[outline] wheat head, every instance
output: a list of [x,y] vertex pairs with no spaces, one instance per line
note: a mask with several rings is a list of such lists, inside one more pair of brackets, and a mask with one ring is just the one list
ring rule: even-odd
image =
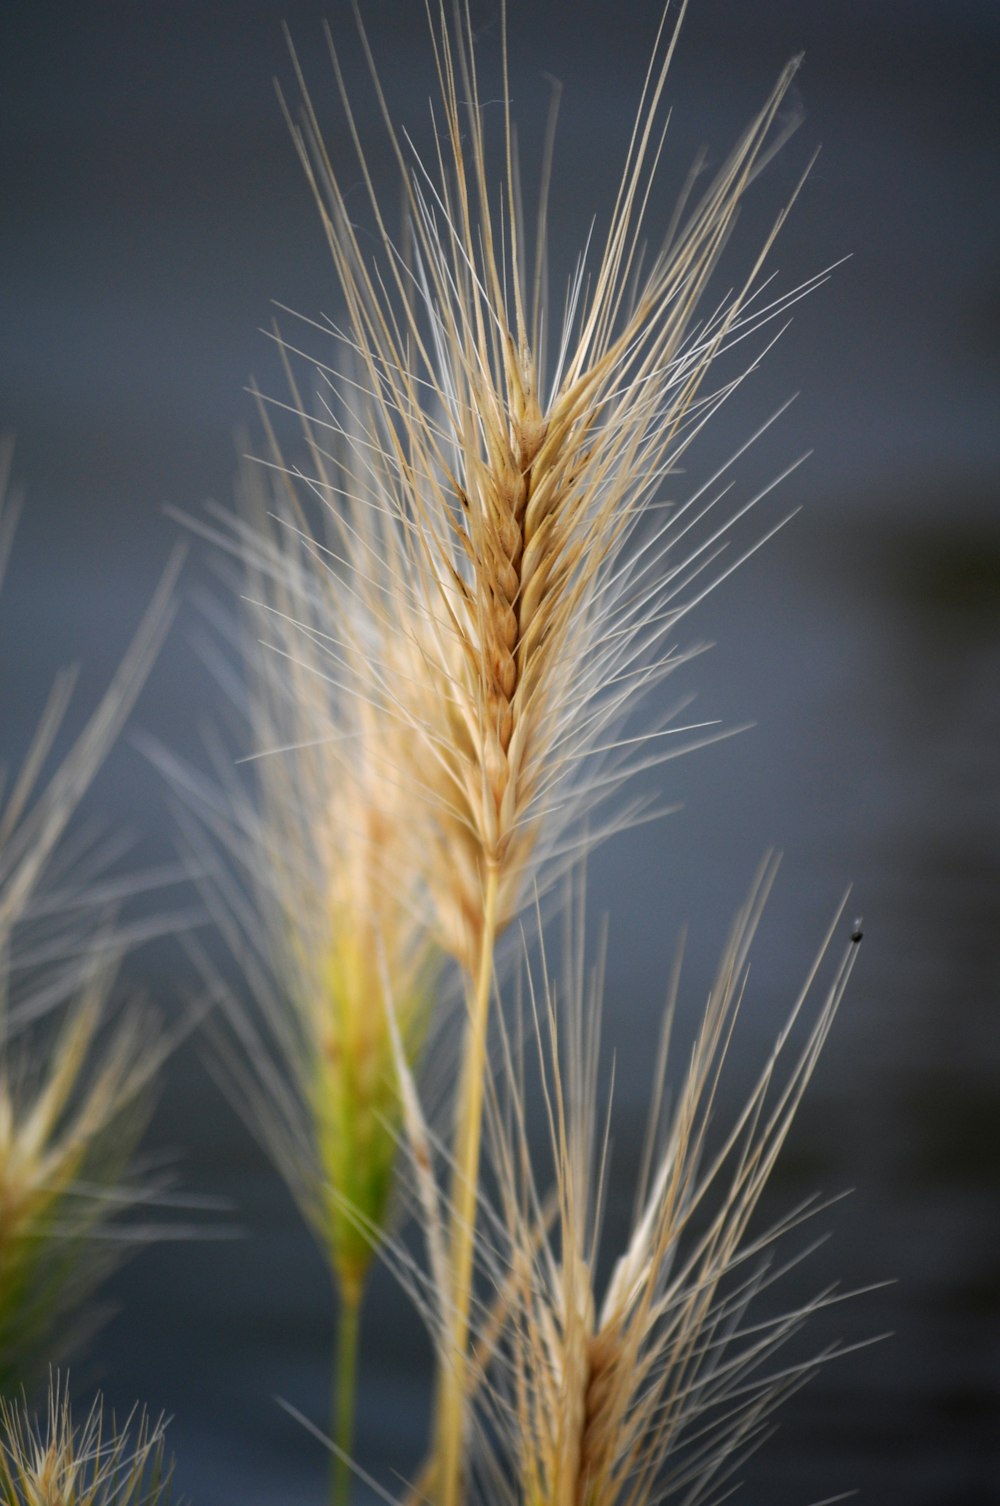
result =
[[[673,636],[680,618],[732,565],[718,563],[728,524],[714,522],[712,489],[726,467],[686,501],[662,510],[663,494],[692,441],[745,376],[710,380],[717,357],[759,332],[807,290],[767,294],[763,266],[787,211],[782,210],[734,292],[701,309],[746,190],[784,133],[783,106],[796,65],[792,62],[700,198],[691,190],[654,251],[643,249],[665,133],[664,88],[677,34],[662,17],[610,216],[569,279],[561,315],[552,312],[547,273],[548,149],[533,228],[523,205],[509,91],[506,10],[501,11],[502,128],[495,171],[469,9],[433,2],[427,6],[438,84],[433,153],[422,161],[394,124],[360,16],[360,34],[403,194],[403,229],[394,237],[380,200],[341,61],[331,39],[330,52],[356,165],[346,170],[331,154],[297,62],[303,119],[289,122],[320,209],[346,313],[343,323],[322,325],[337,349],[314,365],[320,388],[308,410],[292,377],[289,406],[303,425],[307,458],[300,467],[276,457],[276,468],[306,507],[334,514],[341,537],[331,547],[312,529],[319,564],[336,586],[326,622],[304,628],[304,652],[326,654],[328,675],[377,714],[396,759],[390,775],[405,794],[410,847],[400,849],[402,875],[416,874],[437,943],[465,969],[468,1008],[453,1146],[452,1224],[444,1244],[451,1337],[439,1380],[438,1500],[456,1506],[461,1493],[480,1140],[495,946],[534,882],[550,882],[575,849],[632,818],[627,808],[595,821],[594,812],[639,766],[658,759],[666,726],[633,735],[628,719],[641,696],[686,658]],[[360,172],[370,225],[359,228],[353,178]],[[292,603],[288,616],[301,633],[304,615]],[[297,352],[281,342],[289,372]]]
[[[41,778],[69,705],[74,678],[70,671],[57,677],[20,768],[9,782],[0,768],[0,1393],[28,1383],[77,1336],[81,1304],[132,1238],[145,1232],[122,1218],[153,1194],[133,1173],[133,1152],[149,1111],[149,1088],[167,1048],[150,1011],[132,1007],[113,1020],[109,1000],[118,965],[129,940],[128,928],[116,927],[109,912],[121,892],[113,883],[94,883],[101,870],[101,851],[75,844],[75,867],[59,849],[71,818],[138,694],[170,619],[179,556],[171,562],[116,675],[90,718],[47,782]],[[5,490],[11,447],[0,447],[0,575],[6,559],[17,507]]]
[[74,1424],[66,1377],[51,1377],[45,1421],[34,1420],[26,1405],[0,1398],[0,1491],[6,1506],[168,1506],[171,1495],[172,1464],[164,1458],[164,1419],[151,1423],[144,1412],[132,1411],[119,1429],[112,1415],[108,1427],[101,1398],[97,1397],[81,1423]]
[[202,874],[203,893],[247,985],[240,997],[203,953],[198,957],[223,1006],[229,1030],[219,1041],[216,1064],[236,1103],[282,1172],[331,1267],[342,1295],[358,1295],[388,1222],[401,1111],[393,1037],[397,1031],[406,1064],[415,1066],[429,1026],[440,970],[417,864],[412,801],[397,772],[404,758],[402,725],[381,708],[364,647],[377,625],[363,622],[333,659],[329,627],[363,608],[329,564],[331,550],[345,548],[345,521],[328,516],[321,540],[304,532],[301,510],[280,477],[272,490],[260,466],[247,465],[241,475],[238,510],[205,530],[237,562],[242,621],[225,626],[235,637],[245,683],[235,684],[232,658],[223,651],[219,673],[241,706],[238,735],[249,750],[249,783],[234,779],[228,750],[217,749],[218,777],[200,775],[159,750],[157,757],[182,797],[181,819]]
[[[341,352],[316,366],[321,388],[315,410],[306,412],[294,384],[290,406],[302,415],[311,458],[294,478],[316,503],[378,518],[354,534],[348,556],[376,628],[364,647],[408,738],[408,757],[420,773],[401,772],[434,817],[421,830],[422,864],[443,945],[473,971],[480,949],[487,876],[495,875],[497,932],[518,912],[529,879],[556,873],[592,811],[652,754],[645,737],[623,738],[623,726],[638,698],[686,657],[672,637],[679,618],[706,589],[725,525],[690,543],[696,516],[712,510],[701,495],[665,514],[650,510],[694,437],[740,380],[707,384],[715,357],[780,315],[805,289],[764,300],[761,272],[784,211],[736,291],[707,313],[699,307],[747,188],[780,137],[791,64],[702,197],[680,214],[657,252],[644,257],[642,243],[663,137],[663,93],[676,33],[661,27],[602,247],[585,251],[568,286],[561,321],[548,304],[546,235],[548,159],[533,254],[520,190],[506,73],[506,21],[502,46],[504,121],[497,191],[469,22],[429,6],[440,93],[437,160],[421,162],[392,123],[370,51],[368,56],[405,200],[403,232],[394,240],[375,189],[336,48],[332,56],[382,259],[369,255],[303,80],[304,120],[291,125],[321,211],[347,314],[344,325],[325,325]],[[327,624],[331,654],[354,656],[359,618],[349,611]]]
[[477,1395],[483,1453],[501,1450],[491,1478],[512,1481],[508,1498],[520,1506],[646,1506],[670,1500],[697,1503],[720,1498],[745,1458],[766,1437],[775,1407],[837,1350],[777,1364],[776,1355],[817,1309],[843,1297],[832,1287],[798,1308],[766,1312],[757,1303],[795,1261],[776,1249],[818,1206],[811,1199],[767,1229],[753,1229],[753,1217],[852,972],[858,949],[851,939],[823,983],[819,972],[842,919],[839,910],[772,1050],[740,1110],[724,1125],[715,1124],[720,1081],[745,993],[750,949],[777,866],[769,858],[734,923],[687,1062],[672,1072],[668,1047],[680,966],[675,972],[655,1080],[645,1155],[640,1168],[631,1233],[601,1290],[598,1286],[603,1201],[610,1171],[611,1111],[598,1109],[601,967],[585,978],[579,936],[570,945],[567,982],[560,998],[546,976],[532,988],[531,998],[555,1192],[549,1211],[526,1128],[521,1071],[508,1051],[505,1082],[493,1106],[490,1142],[502,1199],[481,1258],[494,1289],[502,1294],[505,1318]]

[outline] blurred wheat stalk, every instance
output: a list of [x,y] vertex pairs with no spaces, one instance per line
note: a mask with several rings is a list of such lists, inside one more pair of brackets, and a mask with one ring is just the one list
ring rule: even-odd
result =
[[[244,997],[232,988],[206,951],[194,949],[229,1030],[215,1030],[213,1064],[225,1090],[285,1179],[330,1268],[339,1302],[332,1427],[342,1457],[351,1447],[361,1309],[373,1256],[392,1219],[393,1176],[403,1119],[395,1063],[397,1048],[409,1066],[420,1057],[440,983],[440,953],[427,923],[414,852],[414,813],[396,771],[406,759],[401,727],[362,694],[343,694],[327,673],[327,626],[349,606],[349,599],[317,565],[301,512],[284,486],[268,492],[259,468],[247,467],[240,478],[241,516],[204,531],[240,560],[241,622],[222,622],[224,639],[236,634],[247,682],[237,684],[225,650],[215,656],[219,679],[245,717],[236,735],[255,749],[250,790],[233,777],[230,754],[219,747],[216,772],[208,778],[158,747],[152,752],[181,798],[178,815],[201,872],[205,902],[246,981]],[[369,664],[360,638],[347,673],[360,685]],[[349,525],[330,516],[327,546],[344,548]],[[350,1477],[345,1464],[334,1466],[334,1493],[345,1500]]]
[[[57,677],[17,774],[0,768],[0,1396],[30,1385],[78,1339],[82,1305],[131,1236],[121,1216],[147,1201],[152,1191],[134,1176],[133,1153],[148,1113],[148,1090],[165,1050],[150,1012],[132,1008],[111,1023],[110,993],[129,934],[113,924],[113,912],[122,892],[103,880],[100,846],[59,847],[78,804],[129,713],[167,627],[179,558],[169,566],[123,661],[99,704],[54,772],[45,772],[69,704],[76,675],[66,670]],[[7,559],[18,508],[7,487],[12,446],[0,451],[0,579]]]

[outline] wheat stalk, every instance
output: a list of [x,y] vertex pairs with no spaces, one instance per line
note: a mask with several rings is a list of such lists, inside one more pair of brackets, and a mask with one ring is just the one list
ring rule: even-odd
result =
[[[200,528],[238,561],[243,621],[221,626],[236,639],[250,695],[236,681],[227,643],[215,655],[221,681],[246,712],[240,735],[251,748],[251,789],[237,782],[220,751],[221,778],[206,778],[157,748],[153,753],[183,799],[180,814],[209,908],[250,986],[252,1005],[235,995],[200,948],[197,959],[228,1020],[214,1064],[231,1097],[286,1178],[330,1268],[339,1302],[333,1434],[344,1457],[352,1438],[360,1311],[373,1257],[392,1220],[393,1175],[402,1113],[393,1027],[405,1071],[419,1060],[439,987],[440,969],[418,864],[419,816],[399,772],[406,759],[402,724],[383,710],[384,690],[371,673],[371,646],[381,629],[366,598],[359,530],[372,528],[371,516],[324,515],[307,535],[302,509],[279,475],[270,489],[261,467],[246,466],[241,477],[238,511]],[[329,567],[332,553],[351,549],[358,567],[350,577]],[[339,623],[344,644],[332,669],[328,625]],[[339,1462],[334,1469],[334,1498],[345,1501],[349,1477]]]
[[[772,146],[772,131],[794,70],[792,64],[697,208],[645,270],[638,266],[643,220],[660,146],[655,129],[672,43],[651,68],[604,251],[589,283],[582,262],[572,283],[555,362],[547,360],[541,265],[523,270],[524,219],[515,184],[509,111],[506,118],[507,183],[502,208],[493,204],[472,42],[462,22],[449,29],[442,7],[435,34],[447,151],[433,171],[410,165],[386,115],[407,198],[408,265],[391,240],[356,138],[386,256],[377,273],[369,266],[308,98],[305,129],[293,128],[322,210],[349,317],[335,337],[351,352],[351,374],[320,370],[327,393],[309,425],[314,469],[304,479],[322,501],[380,514],[366,569],[375,616],[402,614],[413,656],[409,688],[394,683],[395,709],[421,747],[438,814],[436,850],[425,863],[448,949],[475,972],[487,871],[496,869],[498,930],[517,912],[527,876],[551,855],[595,798],[595,770],[580,766],[602,750],[633,698],[679,662],[668,635],[688,603],[680,583],[704,558],[666,555],[692,519],[686,512],[659,522],[630,557],[640,519],[700,427],[729,391],[700,392],[712,362],[731,338],[778,316],[803,290],[753,310],[753,288],[783,213],[738,292],[696,328],[693,317],[749,181]],[[346,112],[355,130],[346,84],[337,67]]]
[[547,309],[544,190],[534,259],[528,257],[508,88],[506,18],[501,46],[504,110],[501,189],[494,195],[472,30],[465,11],[428,6],[440,93],[437,160],[416,159],[392,122],[363,27],[361,34],[406,199],[404,237],[395,243],[379,202],[336,48],[329,47],[382,258],[372,263],[300,72],[305,121],[291,126],[320,208],[348,317],[332,331],[351,363],[325,363],[318,414],[304,416],[313,461],[300,478],[322,503],[370,512],[380,521],[356,534],[347,560],[367,599],[369,638],[352,640],[358,618],[332,620],[326,632],[338,665],[369,655],[363,687],[406,731],[409,746],[398,776],[420,807],[418,860],[440,941],[467,971],[468,1020],[456,1120],[451,1263],[452,1368],[440,1378],[441,1502],[455,1506],[460,1486],[466,1355],[486,1043],[496,939],[519,908],[529,878],[554,872],[586,813],[652,753],[642,737],[624,737],[624,722],[638,696],[683,660],[670,635],[682,613],[706,590],[724,526],[692,546],[686,537],[702,503],[657,516],[648,510],[690,443],[740,379],[706,387],[714,358],[786,310],[805,289],[764,301],[759,273],[785,213],[781,213],[738,289],[706,316],[696,314],[749,183],[773,149],[793,62],[710,185],[650,258],[640,248],[662,146],[664,85],[677,34],[664,17],[644,85],[617,196],[592,272],[583,257],[568,290],[561,327]]

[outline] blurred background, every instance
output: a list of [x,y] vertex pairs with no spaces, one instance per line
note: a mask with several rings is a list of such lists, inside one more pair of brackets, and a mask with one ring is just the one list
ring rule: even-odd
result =
[[[749,536],[801,506],[795,520],[693,614],[688,633],[717,645],[670,682],[665,697],[697,691],[693,715],[753,729],[666,767],[656,779],[678,812],[609,845],[591,863],[591,906],[611,919],[606,1038],[617,1054],[617,1173],[626,1184],[645,1107],[645,1067],[678,929],[690,927],[679,1030],[689,1036],[732,915],[765,848],[785,855],[757,952],[732,1094],[773,1037],[846,884],[866,932],[856,977],[773,1187],[774,1215],[811,1190],[855,1192],[819,1221],[833,1236],[791,1280],[791,1293],[895,1281],[823,1316],[813,1343],[894,1337],[835,1362],[784,1409],[777,1434],[746,1467],[743,1499],[792,1506],[854,1490],[885,1506],[986,1506],[1000,1488],[1000,948],[1000,496],[998,492],[1000,333],[996,114],[1000,13],[993,0],[759,0],[693,0],[672,73],[673,118],[650,233],[666,228],[673,197],[701,145],[718,162],[791,54],[806,54],[795,90],[803,125],[751,194],[726,261],[738,277],[817,146],[823,149],[771,260],[785,289],[846,257],[687,461],[692,490],[794,392],[799,398],[737,467],[738,492],[746,498],[808,449],[812,456],[759,510]],[[331,20],[390,205],[396,194],[347,5],[340,0],[8,7],[1,25],[0,427],[16,434],[15,476],[28,497],[0,607],[0,759],[17,758],[59,665],[79,659],[78,718],[94,703],[128,642],[180,528],[164,512],[231,498],[240,429],[254,424],[247,378],[280,393],[277,353],[264,334],[278,302],[312,318],[342,313],[322,234],[274,95],[273,76],[295,92],[281,21],[288,21],[330,142],[348,160],[320,23]],[[112,1317],[79,1374],[126,1407],[136,1398],[172,1414],[180,1486],[193,1502],[291,1506],[323,1499],[324,1451],[274,1400],[280,1396],[324,1426],[331,1302],[323,1266],[279,1181],[214,1087],[192,1042],[171,1061],[150,1143],[175,1155],[179,1187],[229,1198],[240,1238],[152,1246],[111,1284]],[[557,296],[592,220],[610,206],[660,6],[510,0],[511,84],[526,163],[541,140],[551,74],[564,83],[551,215]],[[358,1456],[387,1487],[419,1458],[428,1401],[425,1343],[402,1295],[381,1275],[371,1302]],[[200,658],[196,594],[213,580],[198,544],[185,569],[185,601],[133,721],[195,761],[219,698]],[[425,145],[433,75],[422,5],[361,0],[394,115]],[[174,841],[163,783],[126,738],[88,796],[86,815],[133,832],[136,865],[170,859]],[[132,957],[127,976],[174,1016],[196,986],[176,940],[163,939]],[[475,0],[483,73],[498,77],[498,5]]]

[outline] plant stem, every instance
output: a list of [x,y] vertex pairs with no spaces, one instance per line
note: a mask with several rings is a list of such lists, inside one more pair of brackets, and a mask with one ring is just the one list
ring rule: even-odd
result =
[[495,865],[488,866],[484,891],[482,927],[474,988],[470,993],[461,1087],[456,1118],[455,1167],[452,1186],[452,1223],[450,1244],[452,1292],[452,1327],[448,1352],[449,1365],[440,1378],[436,1471],[438,1506],[459,1506],[462,1472],[469,1334],[488,1019],[492,986],[497,914],[498,874]]
[[330,1480],[330,1506],[348,1506],[352,1476],[349,1461],[353,1440],[356,1403],[356,1389],[359,1347],[360,1316],[363,1292],[362,1284],[342,1282],[338,1286],[340,1302],[332,1379],[333,1388],[331,1402],[332,1436],[337,1448],[332,1457]]

